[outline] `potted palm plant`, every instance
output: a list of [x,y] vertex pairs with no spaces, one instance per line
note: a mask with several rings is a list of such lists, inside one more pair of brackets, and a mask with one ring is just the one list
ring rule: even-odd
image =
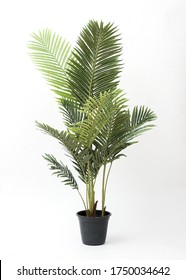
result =
[[[113,162],[123,156],[123,150],[135,143],[134,138],[153,127],[152,121],[154,121],[156,117],[152,110],[143,106],[136,106],[130,111],[127,104],[127,100],[121,89],[118,88],[119,80],[119,76],[123,66],[121,59],[122,48],[120,35],[116,26],[111,23],[105,24],[91,19],[82,30],[73,49],[68,42],[63,40],[61,36],[51,32],[48,28],[32,34],[32,40],[29,42],[30,54],[37,67],[43,74],[54,92],[57,96],[57,102],[67,130],[59,130],[43,123],[36,122],[37,127],[58,140],[66,150],[77,173],[84,186],[81,191],[77,181],[68,166],[61,161],[57,160],[53,155],[45,154],[44,158],[48,163],[53,173],[60,177],[65,184],[70,186],[76,190],[82,201],[84,209],[76,214],[79,218],[83,244],[92,245],[99,245],[105,242],[108,220],[111,214],[106,209],[106,193],[109,176]],[[98,201],[95,192],[96,177],[102,172],[102,185],[101,210],[97,209]],[[86,192],[82,196],[82,190]]]

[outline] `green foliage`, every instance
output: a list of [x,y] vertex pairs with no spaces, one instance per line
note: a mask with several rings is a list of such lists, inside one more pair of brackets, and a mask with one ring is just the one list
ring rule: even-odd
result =
[[42,131],[47,134],[59,140],[59,143],[62,144],[66,151],[68,155],[71,159],[73,163],[75,168],[79,174],[80,179],[84,182],[84,183],[88,181],[87,176],[88,178],[87,171],[87,163],[90,158],[89,153],[88,155],[87,149],[84,148],[81,142],[80,142],[69,133],[67,131],[63,131],[59,132],[58,130],[53,128],[48,125],[39,123],[40,122],[36,122],[37,127]]
[[38,70],[40,70],[48,82],[54,92],[62,97],[72,99],[71,93],[69,89],[68,84],[67,77],[65,69],[66,68],[67,60],[70,55],[71,47],[69,43],[62,39],[62,37],[48,29],[43,30],[38,32],[38,34],[32,33],[32,39],[28,46],[32,51],[30,55]]
[[117,87],[119,80],[119,74],[121,71],[121,63],[120,58],[122,47],[120,43],[120,38],[117,27],[110,23],[104,25],[102,21],[99,23],[95,21],[91,20],[83,29],[81,32],[76,45],[73,51],[73,56],[69,60],[69,67],[67,71],[69,79],[69,86],[72,92],[73,96],[82,104],[86,102],[89,97],[99,97],[100,93],[103,92],[115,89]]
[[123,150],[137,142],[132,140],[137,137],[154,126],[152,122],[157,118],[152,110],[143,106],[136,106],[130,113],[125,96],[118,87],[119,81],[119,77],[122,67],[121,59],[120,58],[122,49],[120,36],[118,32],[118,28],[111,23],[106,24],[92,20],[82,30],[76,44],[72,50],[69,44],[59,36],[47,29],[45,29],[37,34],[33,33],[29,48],[32,50],[30,55],[38,68],[43,74],[51,86],[53,91],[57,94],[57,101],[67,129],[62,132],[46,124],[35,122],[39,129],[58,140],[58,141],[65,149],[72,162],[75,169],[78,173],[80,178],[86,187],[86,199],[84,200],[80,192],[76,181],[68,167],[61,162],[58,162],[54,156],[46,154],[44,157],[48,162],[53,173],[62,178],[64,183],[71,186],[79,192],[88,216],[94,215],[97,203],[95,200],[95,185],[97,176],[101,168],[103,169],[102,184],[102,215],[104,215],[105,207],[105,203],[106,189],[111,168],[113,162],[123,156]]
[[74,177],[71,172],[68,168],[68,167],[64,165],[61,161],[59,163],[53,155],[45,154],[45,156],[43,156],[44,159],[48,161],[48,165],[50,166],[50,170],[52,170],[54,174],[63,179],[63,181],[66,185],[70,185],[73,189],[78,189],[78,185]]

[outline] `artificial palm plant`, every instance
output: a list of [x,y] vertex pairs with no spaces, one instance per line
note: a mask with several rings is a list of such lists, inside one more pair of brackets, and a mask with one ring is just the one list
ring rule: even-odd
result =
[[57,96],[57,101],[66,126],[66,130],[58,130],[46,124],[37,122],[37,126],[44,132],[57,139],[67,151],[71,159],[73,166],[78,173],[79,177],[84,184],[86,189],[86,197],[84,198],[80,191],[77,181],[69,168],[63,163],[57,160],[53,155],[47,154],[44,156],[54,174],[61,178],[65,184],[70,186],[78,192],[82,200],[87,216],[95,216],[96,212],[97,202],[95,192],[96,179],[99,172],[102,172],[102,216],[104,216],[105,210],[105,199],[108,180],[112,165],[114,161],[124,155],[122,150],[137,142],[132,140],[153,126],[152,122],[156,117],[153,111],[143,106],[136,106],[130,112],[127,104],[127,100],[121,89],[118,88],[119,80],[119,76],[122,69],[121,55],[122,51],[121,39],[116,26],[111,23],[106,24],[92,20],[82,29],[74,48],[60,36],[47,29],[32,34],[32,41],[28,44],[31,51],[30,55],[37,67],[42,73]]

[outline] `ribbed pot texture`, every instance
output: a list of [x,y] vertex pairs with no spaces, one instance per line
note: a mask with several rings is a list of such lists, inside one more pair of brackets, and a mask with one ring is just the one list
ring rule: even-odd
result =
[[96,245],[101,245],[105,243],[107,232],[108,221],[111,215],[111,213],[105,210],[105,214],[102,218],[101,214],[102,212],[101,210],[97,210],[96,212],[96,216],[94,217],[87,217],[85,211],[79,211],[77,214],[79,220],[81,235],[82,240],[83,244],[95,246]]

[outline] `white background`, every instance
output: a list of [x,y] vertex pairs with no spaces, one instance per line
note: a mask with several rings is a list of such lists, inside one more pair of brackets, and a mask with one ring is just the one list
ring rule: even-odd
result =
[[[1,133],[0,142],[0,192],[1,240],[0,259],[33,258],[38,260],[53,259],[105,260],[136,259],[186,259],[186,174],[185,170],[186,106],[186,2],[179,0],[163,0],[85,1],[59,0],[46,1],[40,0],[24,1],[5,1],[1,6],[1,37],[0,52],[1,56],[0,111]],[[39,132],[34,125],[35,119],[61,129],[62,121],[54,96],[40,73],[36,71],[28,55],[27,45],[31,33],[47,27],[59,33],[73,44],[82,27],[91,19],[116,22],[122,35],[124,67],[120,85],[127,93],[130,109],[135,105],[146,105],[153,109],[158,116],[156,128],[140,137],[138,144],[126,150],[127,157],[114,164],[109,184],[107,202],[107,209],[112,212],[108,232],[107,242],[104,246],[94,247],[85,246],[81,244],[79,229],[76,212],[83,207],[76,192],[65,186],[51,174],[41,156],[45,152],[52,153],[58,158],[63,158],[63,152],[55,140]]]

